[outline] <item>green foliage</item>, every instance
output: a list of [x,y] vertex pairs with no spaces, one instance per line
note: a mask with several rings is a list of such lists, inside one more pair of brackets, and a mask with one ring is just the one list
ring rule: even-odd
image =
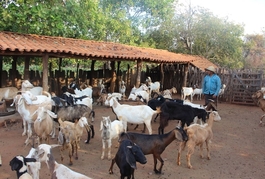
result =
[[[263,42],[257,37],[247,37],[243,42],[243,26],[218,17],[208,10],[200,7],[184,6],[177,3],[177,0],[162,0],[158,1],[150,0],[69,0],[51,0],[47,1],[43,0],[6,0],[0,2],[0,12],[1,16],[0,27],[0,31],[9,31],[53,36],[57,36],[114,42],[144,47],[149,47],[168,50],[177,53],[182,53],[196,55],[200,55],[219,65],[232,68],[239,68],[251,66],[252,62],[264,61],[264,48],[258,47],[258,42]],[[78,62],[80,68],[85,69],[89,69],[91,64],[91,59],[83,60],[63,59],[62,69],[76,68]],[[30,59],[38,65],[32,65],[29,67],[37,70],[37,66],[41,68],[42,62],[41,58]],[[133,67],[134,62],[121,62],[121,68],[126,70],[128,64]],[[50,59],[53,69],[58,69],[58,61],[54,59]],[[10,57],[4,57],[8,60],[4,64],[4,68],[10,68]],[[101,68],[106,61],[98,61],[95,68]],[[24,60],[23,58],[18,58],[18,65],[22,64]]]

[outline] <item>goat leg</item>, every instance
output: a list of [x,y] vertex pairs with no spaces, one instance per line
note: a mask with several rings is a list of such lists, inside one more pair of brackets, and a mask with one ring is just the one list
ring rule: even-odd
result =
[[112,160],[111,165],[109,169],[109,174],[113,174],[113,166],[115,162],[115,158],[113,159]]
[[263,117],[260,118],[260,122],[259,126],[262,126],[263,125],[263,121],[262,121],[265,116],[265,114],[261,116]]
[[111,148],[112,142],[111,144],[111,139],[110,139],[107,141],[108,145],[108,160],[112,159],[111,158]]
[[160,155],[159,154],[158,159],[161,163],[158,171],[158,174],[161,174],[162,168],[164,164],[164,162]]
[[102,149],[101,160],[103,160],[105,155],[105,142],[102,138]]
[[207,155],[208,160],[210,160],[210,154],[209,141],[206,141]]

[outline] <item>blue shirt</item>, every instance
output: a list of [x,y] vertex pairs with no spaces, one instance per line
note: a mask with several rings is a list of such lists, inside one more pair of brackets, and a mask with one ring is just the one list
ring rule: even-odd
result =
[[211,75],[213,76],[206,75],[203,80],[202,88],[203,94],[208,94],[218,96],[219,92],[221,88],[221,81],[218,75],[216,74]]

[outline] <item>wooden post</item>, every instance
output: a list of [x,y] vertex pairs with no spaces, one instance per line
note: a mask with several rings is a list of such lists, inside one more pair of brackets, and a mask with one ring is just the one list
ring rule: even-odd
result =
[[160,65],[160,68],[161,78],[161,82],[160,89],[158,90],[162,91],[160,90],[164,90],[164,67],[162,62]]
[[43,77],[42,86],[44,91],[49,91],[48,82],[48,61],[49,57],[48,54],[46,54],[42,56],[43,72],[43,74],[42,79]]
[[186,87],[187,83],[188,71],[189,64],[188,64],[184,66],[184,76],[183,83],[182,87]]
[[[27,80],[29,80],[30,82],[29,75],[29,69],[30,57],[28,56],[25,57],[24,70],[24,78],[22,79]],[[44,67],[44,64],[43,65]]]
[[16,64],[17,66],[17,56],[13,56],[12,67],[11,71],[12,70],[11,76],[12,82],[12,86],[16,86],[15,79],[16,77],[18,81],[18,77],[16,76],[17,72],[16,74],[17,68]]
[[140,82],[141,78],[142,65],[142,61],[141,60],[137,60],[137,74],[136,81],[136,85],[135,85],[137,89],[140,85],[141,81]]

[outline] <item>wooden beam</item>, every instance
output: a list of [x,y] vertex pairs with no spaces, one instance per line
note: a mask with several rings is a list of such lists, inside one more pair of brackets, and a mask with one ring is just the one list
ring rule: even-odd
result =
[[43,75],[42,77],[43,79],[42,84],[43,90],[48,92],[49,91],[48,82],[48,62],[49,58],[48,54],[46,54],[42,56],[43,71]]

